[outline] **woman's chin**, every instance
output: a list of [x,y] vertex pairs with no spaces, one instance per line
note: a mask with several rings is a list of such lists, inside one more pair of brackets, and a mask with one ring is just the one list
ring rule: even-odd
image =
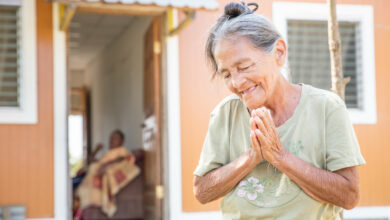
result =
[[245,104],[247,107],[248,108],[251,110],[259,108],[263,106],[263,103],[261,102],[255,102],[251,100],[245,101],[244,99]]
[[251,94],[245,96],[245,95],[241,97],[244,102],[248,108],[252,110],[252,109],[256,109],[261,107],[264,106],[265,100],[265,95],[263,90],[260,91],[262,92],[254,92]]

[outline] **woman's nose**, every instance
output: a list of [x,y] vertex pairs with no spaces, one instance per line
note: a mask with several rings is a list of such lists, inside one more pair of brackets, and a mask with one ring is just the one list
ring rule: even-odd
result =
[[232,83],[233,87],[237,88],[235,89],[240,89],[245,82],[245,78],[236,73],[237,74],[232,74]]

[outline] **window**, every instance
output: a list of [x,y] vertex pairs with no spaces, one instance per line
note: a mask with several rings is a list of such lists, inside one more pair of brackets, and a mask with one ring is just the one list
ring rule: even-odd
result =
[[0,123],[37,123],[37,100],[36,96],[37,91],[36,74],[36,46],[35,1],[27,0],[0,0]]
[[[312,85],[318,88],[329,90],[331,88],[330,67],[330,55],[328,47],[327,21],[299,20],[289,20],[287,25],[288,33],[287,40],[289,47],[289,51],[288,58],[292,81],[295,83],[303,83]],[[340,22],[339,26],[342,45],[342,56],[343,72],[345,77],[350,77],[351,81],[347,84],[345,92],[345,101],[348,108],[362,108],[363,97],[362,96],[363,91],[361,79],[362,75],[361,68],[361,53],[359,24],[356,22]]]
[[[329,90],[331,87],[330,64],[330,58],[328,46],[328,35],[327,30],[328,8],[326,4],[283,2],[275,2],[273,6],[273,16],[275,24],[287,42],[288,48],[288,60],[287,64],[291,74],[291,81],[295,83],[301,82],[312,85],[316,87]],[[349,76],[352,80],[346,85],[345,95],[345,99],[351,118],[354,123],[362,123],[367,124],[376,123],[375,76],[374,60],[373,27],[373,15],[371,6],[354,5],[337,5],[337,14],[339,22],[340,37],[342,42],[342,52],[343,72],[345,77]]]
[[19,38],[18,40],[19,6],[0,6],[0,22],[1,26],[0,43],[0,73],[1,71],[0,80],[0,106],[2,107],[6,106],[11,107],[19,107],[19,66],[18,48]]

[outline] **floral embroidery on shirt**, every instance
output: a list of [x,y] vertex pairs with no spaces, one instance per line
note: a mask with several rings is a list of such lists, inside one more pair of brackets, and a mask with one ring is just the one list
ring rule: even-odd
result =
[[302,152],[304,148],[302,144],[302,141],[300,140],[295,143],[289,144],[291,146],[287,147],[289,148],[288,150],[293,154],[297,156]]
[[239,183],[236,189],[236,194],[237,196],[246,200],[250,203],[258,207],[277,207],[286,204],[290,202],[297,197],[301,190],[298,186],[285,175],[282,173],[274,173],[270,175],[262,178],[258,178],[251,176],[244,179]]
[[250,177],[248,180],[244,180],[239,183],[237,194],[240,197],[245,197],[250,200],[252,201],[256,199],[259,195],[260,194],[264,192],[264,186],[258,182],[260,180],[254,177]]
[[[259,167],[255,170],[263,170],[260,172],[252,172],[251,175],[240,181],[235,190],[235,195],[245,200],[256,207],[279,207],[289,203],[295,199],[300,193],[302,191],[300,187],[283,173],[267,161],[263,161],[258,165]],[[304,147],[302,141],[298,140],[299,141],[288,142],[284,147],[293,154],[299,157],[304,151]]]

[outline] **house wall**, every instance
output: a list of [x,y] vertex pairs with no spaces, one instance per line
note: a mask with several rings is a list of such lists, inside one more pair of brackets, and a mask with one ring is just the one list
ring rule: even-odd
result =
[[0,127],[0,205],[8,205],[21,204],[26,206],[27,218],[44,218],[53,217],[54,213],[54,194],[53,196],[54,184],[53,176],[54,172],[53,155],[54,136],[53,129],[53,52],[52,13],[52,4],[44,0],[36,0],[37,30],[37,63],[38,101],[38,124],[23,125],[1,124]]
[[85,70],[87,86],[91,89],[92,143],[94,147],[98,143],[103,143],[106,151],[108,148],[109,136],[114,129],[120,129],[125,133],[126,139],[125,146],[130,150],[142,147],[142,130],[141,125],[143,122],[143,36],[151,20],[146,17],[134,17],[127,29],[92,61]]
[[[197,12],[196,19],[185,29],[179,34],[180,80],[180,94],[182,162],[182,208],[185,212],[218,210],[220,200],[203,206],[197,202],[193,195],[192,188],[193,172],[198,162],[208,124],[209,114],[221,99],[229,93],[218,79],[210,81],[210,71],[205,64],[204,51],[204,46],[208,30],[222,12],[224,6],[230,1],[218,0],[220,7],[219,11],[213,12]],[[390,78],[388,71],[389,67],[386,54],[390,49],[390,15],[388,11],[390,7],[390,1],[386,0],[338,0],[337,4],[357,4],[372,5],[374,10],[374,23],[376,79],[377,114],[377,123],[372,125],[358,125],[354,126],[361,148],[362,153],[366,160],[367,164],[360,168],[361,182],[361,195],[360,206],[390,206],[390,176],[385,168],[390,167],[389,154],[390,156],[390,137],[387,133],[390,129],[390,100],[388,96],[390,89],[388,85]],[[258,1],[260,5],[258,12],[272,19],[272,4],[275,0]],[[326,0],[284,0],[290,2],[307,2],[326,3]]]

